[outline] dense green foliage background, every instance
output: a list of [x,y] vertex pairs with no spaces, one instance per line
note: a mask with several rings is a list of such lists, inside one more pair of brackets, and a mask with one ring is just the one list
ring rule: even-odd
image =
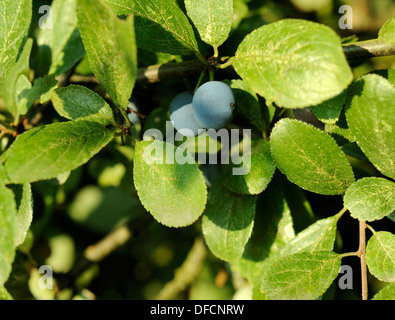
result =
[[[355,178],[369,177],[385,187],[389,183],[389,198],[393,197],[393,173],[382,157],[368,154],[372,144],[358,129],[380,118],[381,107],[393,115],[395,101],[385,101],[371,107],[379,115],[370,118],[371,113],[359,115],[340,113],[346,97],[339,95],[340,109],[326,115],[313,108],[314,113],[329,126],[333,125],[332,139],[321,131],[294,119],[310,122],[306,109],[288,109],[321,103],[334,95],[325,91],[329,86],[339,93],[354,79],[378,69],[395,69],[395,56],[349,61],[353,76],[349,71],[345,60],[338,63],[340,83],[315,72],[324,64],[342,59],[342,52],[328,45],[328,58],[313,65],[306,61],[311,70],[306,82],[323,81],[322,93],[295,88],[293,97],[279,95],[282,88],[292,86],[292,81],[273,88],[264,82],[254,84],[256,68],[247,60],[252,46],[262,35],[257,33],[240,44],[253,30],[268,24],[267,32],[272,32],[275,41],[276,33],[291,27],[279,24],[268,25],[285,18],[303,19],[327,25],[347,41],[377,38],[380,28],[395,13],[395,3],[390,0],[308,1],[234,0],[233,23],[196,40],[194,34],[204,28],[198,24],[170,47],[183,55],[148,51],[155,41],[147,27],[147,34],[136,33],[137,53],[131,36],[136,25],[143,26],[146,20],[132,17],[96,27],[104,42],[100,44],[105,52],[96,59],[89,59],[80,43],[83,39],[86,51],[93,51],[98,44],[87,36],[81,40],[73,16],[66,13],[53,17],[54,24],[62,25],[69,45],[62,44],[63,38],[37,27],[42,14],[38,9],[43,5],[51,5],[51,1],[34,0],[28,39],[15,67],[28,78],[34,72],[36,90],[19,103],[16,112],[43,125],[79,119],[62,124],[62,129],[49,126],[33,129],[21,139],[30,139],[29,151],[22,143],[15,146],[4,161],[11,187],[0,186],[0,212],[14,210],[6,198],[11,189],[14,193],[18,210],[32,216],[32,222],[26,236],[22,234],[10,275],[4,286],[8,293],[0,288],[0,298],[33,299],[153,299],[159,296],[174,299],[214,299],[251,298],[253,289],[245,278],[254,279],[256,270],[240,258],[251,234],[255,212],[272,210],[281,201],[276,198],[280,187],[289,208],[288,216],[281,222],[294,228],[276,236],[276,244],[282,249],[292,233],[297,234],[319,219],[329,219],[322,223],[326,229],[336,224],[334,252],[352,252],[358,249],[359,237],[358,220],[360,212],[335,216],[343,207],[343,193],[349,189],[349,204],[365,196],[350,188]],[[130,89],[145,118],[143,122],[131,128],[131,135],[138,136],[150,127],[164,129],[170,101],[178,92],[195,89],[198,77],[175,78],[157,83],[134,83],[138,69],[161,63],[190,61],[197,58],[190,53],[197,50],[209,56],[214,52],[200,40],[212,45],[223,56],[235,56],[234,68],[244,81],[220,72],[216,76],[218,80],[228,80],[239,99],[248,99],[249,111],[242,105],[231,125],[245,127],[272,134],[272,154],[280,171],[270,167],[269,148],[264,140],[258,145],[252,162],[258,173],[267,169],[268,180],[258,185],[248,185],[248,181],[235,180],[228,175],[225,181],[228,188],[214,184],[216,192],[209,194],[205,215],[195,223],[206,196],[199,169],[184,168],[186,175],[196,176],[196,183],[184,187],[186,204],[170,199],[163,205],[162,193],[156,192],[157,176],[140,162],[133,166],[133,161],[142,158],[143,142],[136,147],[130,135],[113,139],[114,132],[106,130],[123,116],[115,108],[126,109]],[[327,291],[339,262],[332,252],[322,252],[317,257],[303,251],[280,263],[291,265],[303,261],[320,261],[329,271],[328,280],[319,278],[323,289],[300,298],[317,298],[317,294],[324,299],[360,299],[361,285],[359,259],[346,256],[341,262],[353,268],[353,290],[340,290],[336,279]],[[126,221],[132,233],[125,243],[100,261],[88,263],[84,256],[91,245],[99,243]],[[317,188],[309,179],[312,173],[302,166],[288,173],[289,166],[314,153],[322,144],[322,165],[314,176],[331,174],[331,178]],[[395,231],[393,218],[388,220],[386,208],[382,208],[383,217],[371,216],[368,209],[363,217],[378,232],[374,241],[379,242]],[[220,211],[227,212],[234,219],[245,220],[242,232],[231,234],[225,244],[217,240],[223,237],[215,214]],[[38,163],[25,163],[22,155],[39,150],[43,154],[53,141],[64,155],[59,163],[50,158]],[[111,14],[84,1],[86,7],[79,10],[81,34],[89,34],[93,12],[104,17]],[[346,146],[348,155],[357,155],[347,159],[335,142],[344,147],[348,132],[342,131],[346,116],[356,129],[353,135],[362,137],[360,146],[366,156],[352,144]],[[394,95],[386,80],[369,76],[366,96],[382,92],[383,99]],[[38,267],[46,263],[54,270],[55,286],[54,290],[40,290]],[[388,278],[380,279],[368,273],[370,299],[385,286],[385,281],[393,282],[393,270],[381,270],[379,265],[377,274],[389,273]],[[353,30],[339,30],[339,6],[343,4],[353,6]],[[322,26],[315,39],[294,38],[295,46],[319,42],[323,36],[337,37]],[[72,114],[67,108],[80,102],[74,98],[83,93],[90,108]],[[185,12],[192,10],[199,21],[198,1],[175,1]],[[218,166],[200,166],[209,185],[219,173]],[[0,251],[15,234],[7,234],[6,221],[0,227]],[[278,276],[273,266],[261,289],[270,291]],[[1,138],[0,165],[6,157],[4,151],[13,138],[6,135]],[[264,101],[257,93],[274,102],[261,117],[255,117]],[[4,101],[10,101],[6,82],[0,104],[1,116],[7,113]],[[248,248],[247,254],[268,253],[275,249],[263,245],[259,248]],[[180,283],[170,282],[182,265],[186,271]],[[71,149],[67,147],[72,134],[82,141]],[[49,47],[71,49],[72,55],[51,51]],[[59,84],[68,90],[57,89],[50,100],[45,95]],[[279,121],[273,129],[267,119],[279,119],[283,116],[291,118]],[[21,92],[30,85],[22,78],[17,81]],[[255,226],[277,224],[263,219],[255,222]],[[186,211],[192,215],[191,222],[178,217]],[[198,260],[191,263],[188,259],[191,247]],[[243,248],[228,250],[229,244],[243,243]],[[257,50],[270,50],[271,38]],[[269,72],[264,76],[274,82],[278,74]],[[321,242],[322,250],[331,250],[332,243]],[[107,59],[115,62],[119,70],[103,63]],[[367,258],[379,254],[373,244]],[[66,173],[53,179],[60,166]],[[267,298],[285,298],[274,291]],[[119,75],[127,68],[133,71],[125,77]],[[23,201],[31,194],[33,207]],[[6,181],[5,174],[0,166],[0,181]],[[208,249],[201,245],[202,229]],[[15,19],[24,19],[28,13],[21,12]],[[124,51],[132,52],[128,57],[116,54]],[[110,72],[114,82],[104,83]],[[372,131],[373,143],[381,138]],[[362,90],[356,81],[351,90]],[[218,19],[229,20],[226,15],[218,14]],[[187,192],[186,187],[196,191],[196,196]],[[363,98],[352,103],[364,105]],[[373,188],[368,180],[358,180]],[[250,266],[249,277],[242,276]],[[247,201],[239,194],[250,194]],[[334,162],[338,171],[331,173]],[[88,129],[84,122],[93,122]],[[291,139],[294,143],[284,146]],[[35,101],[34,108],[27,110]]]

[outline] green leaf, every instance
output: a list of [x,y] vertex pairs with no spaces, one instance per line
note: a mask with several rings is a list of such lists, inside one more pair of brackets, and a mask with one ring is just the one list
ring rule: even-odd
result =
[[80,189],[71,203],[67,211],[70,218],[77,224],[89,230],[103,235],[107,234],[120,224],[135,218],[141,214],[146,212],[138,199],[120,188],[116,187],[112,187],[100,188],[93,185],[89,185]]
[[395,43],[395,16],[386,21],[379,31],[378,38],[382,41],[386,43]]
[[31,182],[54,178],[61,174],[74,169],[85,163],[104,147],[112,140],[114,133],[96,122],[80,121],[64,123],[57,123],[33,129],[26,132],[19,136],[7,152],[7,157],[5,161],[5,167],[8,177],[8,182],[16,184]]
[[259,278],[260,280],[262,266],[266,258],[276,253],[289,241],[295,236],[293,228],[293,223],[290,210],[287,204],[281,185],[275,179],[264,192],[258,196],[256,211],[252,233],[250,238],[245,246],[242,257],[236,261],[232,261],[232,267],[234,268],[253,283]]
[[240,258],[244,252],[244,248],[250,237],[253,229],[255,213],[257,197],[236,194],[228,190],[218,178],[210,189],[206,209],[202,219],[202,232],[207,245],[212,252],[219,258],[226,261],[233,261]]
[[[38,300],[55,300],[56,293],[54,289],[54,286],[40,286],[40,279],[43,279],[43,274],[39,272],[39,268],[33,267],[29,271],[29,278],[27,282],[28,289],[33,297]],[[56,279],[52,279],[55,283]],[[48,273],[45,274],[48,275]]]
[[282,248],[277,254],[282,256],[289,255],[300,252],[306,252],[329,251],[333,250],[334,243],[336,238],[336,227],[338,220],[342,216],[338,214],[324,219],[319,220],[314,223],[299,233]]
[[338,274],[341,264],[341,260],[339,255],[330,251],[319,251],[314,253],[306,252],[297,253],[289,256],[285,256],[274,260],[266,269],[262,279],[261,292],[265,293],[268,300],[300,300],[315,299],[322,295],[329,287]]
[[41,28],[37,37],[38,51],[36,59],[38,63],[37,68],[41,74],[54,74],[57,76],[67,71],[72,67],[84,56],[85,52],[77,26],[77,18],[75,13],[77,0],[54,0],[51,5],[52,23],[52,28]]
[[395,160],[394,156],[395,144],[395,115],[394,111],[395,89],[387,80],[378,75],[372,74],[368,74],[355,81],[350,87],[348,91],[346,115],[347,123],[359,146],[364,153],[376,168],[383,174],[394,179],[395,177]]
[[[162,139],[166,136],[167,132],[167,123],[170,119],[169,114],[169,108],[167,107],[154,108],[146,118],[144,122],[143,131],[143,136],[151,129],[159,130],[162,135]],[[145,140],[151,139],[151,137],[147,137],[149,138]]]
[[293,219],[287,203],[284,203],[284,211],[280,221],[279,220],[276,236],[274,241],[270,249],[270,257],[275,255],[286,246],[286,244],[290,241],[295,237],[295,233]]
[[27,113],[29,107],[31,106],[34,101],[30,102],[28,101],[27,94],[31,89],[32,85],[28,78],[24,75],[20,75],[15,85],[15,99],[17,107],[17,114],[19,115],[23,115]]
[[[193,154],[198,154],[204,152],[208,154],[215,155],[221,150],[222,145],[220,140],[216,137],[209,135],[206,131],[200,135],[195,137],[183,138],[183,141],[175,141],[175,145],[179,146],[179,147],[184,149]],[[169,132],[166,133],[169,134]]]
[[64,117],[71,120],[85,120],[94,121],[106,125],[115,123],[113,112],[111,108],[103,98],[91,90],[85,87],[76,85],[71,85],[69,86],[55,90],[51,97],[52,102],[57,112]]
[[[16,83],[20,76],[24,75],[28,80],[30,77],[30,72],[29,61],[33,44],[33,39],[29,38],[24,45],[23,50],[19,57],[17,62],[12,66],[10,71],[2,88],[2,93],[5,105],[7,109],[11,114],[16,115],[18,110],[16,98]],[[1,94],[1,87],[0,89],[0,96]]]
[[395,85],[395,70],[391,69],[379,69],[381,70],[376,70],[371,73],[377,74],[383,77],[389,81],[394,87]]
[[0,167],[0,241],[0,287],[2,287],[7,280],[11,272],[13,262],[15,255],[15,246],[16,248],[15,240],[16,236],[17,220],[16,216],[17,214],[15,201],[13,192],[4,186],[4,168]]
[[290,0],[293,5],[299,10],[303,12],[321,11],[323,9],[329,5],[330,5],[331,1],[332,0]]
[[334,124],[338,121],[345,102],[346,96],[346,91],[343,91],[341,94],[320,104],[316,106],[311,106],[311,110],[318,119],[322,122],[329,124]]
[[389,283],[382,289],[376,294],[374,296],[372,299],[373,300],[395,300],[395,283],[393,282],[394,283]]
[[298,233],[302,231],[315,222],[316,220],[314,213],[307,197],[304,191],[296,185],[288,181],[284,175],[280,175],[281,181],[281,187],[283,191],[288,205],[291,212],[293,222],[293,226],[296,233]]
[[12,67],[15,63],[20,53],[21,47],[24,40],[28,33],[32,15],[32,0],[20,0],[10,1],[2,0],[0,3],[0,22],[1,20],[0,29],[0,86],[3,84]]
[[39,100],[41,104],[48,101],[51,94],[54,91],[58,84],[58,82],[53,75],[51,76],[46,76],[39,78],[35,80],[33,86],[25,75],[21,75],[18,79],[16,85],[15,91],[17,106],[17,115],[25,115],[34,102]]
[[41,78],[39,78],[34,81],[33,88],[33,94],[40,102],[42,104],[50,100],[52,93],[56,88],[58,86],[58,82],[55,77],[52,75],[50,76],[45,76]]
[[25,240],[26,236],[31,224],[33,217],[33,199],[32,192],[30,184],[27,183],[22,185],[9,185],[10,189],[14,192],[16,204],[17,211],[16,220],[16,230],[15,245],[18,246],[22,244]]
[[[285,242],[278,246],[279,242],[277,241],[272,245],[269,258],[260,263],[259,273],[256,272],[256,275],[262,276],[270,266],[274,262],[282,257],[291,256],[298,253],[304,252],[313,253],[333,250],[334,243],[336,238],[336,229],[337,223],[342,214],[340,213],[331,217],[319,220],[309,226],[300,232],[295,236],[292,237],[288,236]],[[285,228],[289,229],[293,227],[292,220],[292,216],[290,219],[291,221],[287,223],[284,215],[278,226],[280,229],[280,223],[286,223]],[[272,202],[271,197],[268,201]],[[289,211],[288,206],[286,206],[287,210]]]
[[227,39],[233,23],[233,0],[185,0],[185,6],[189,17],[190,17],[199,33],[202,40],[208,44],[212,45],[214,48],[218,48]]
[[334,31],[326,26],[308,21],[292,19],[286,19],[260,27],[247,36],[238,47],[233,65],[236,71],[247,84],[268,101],[274,101],[279,107],[294,108],[301,108],[319,104],[338,95],[349,85],[353,78],[351,70],[345,58],[342,48],[340,39]]
[[233,7],[234,11],[233,16],[233,20],[232,29],[237,29],[240,24],[243,20],[249,13],[249,8],[245,0],[234,0],[233,3]]
[[138,47],[152,51],[157,52],[171,53],[177,55],[191,54],[199,51],[198,46],[193,29],[189,22],[188,18],[184,14],[175,1],[171,0],[105,0],[114,10],[119,15],[123,15],[132,13],[136,16],[135,20],[136,38]]
[[[228,165],[224,165],[223,177],[223,181],[227,188],[234,192],[242,194],[259,194],[265,189],[271,180],[275,171],[276,167],[271,155],[269,143],[265,140],[261,139],[262,140],[252,141],[250,146],[247,150],[243,150],[243,155],[241,158],[241,163],[236,165],[232,163]],[[241,168],[245,174],[241,174],[235,175],[233,171],[234,168]]]
[[[136,145],[134,164],[134,182],[139,198],[144,206],[158,222],[170,227],[182,227],[190,225],[198,219],[203,212],[206,204],[207,196],[206,186],[202,172],[198,168],[192,156],[181,149],[177,149],[171,144],[156,140],[154,141],[140,141]],[[185,164],[181,164],[181,160],[185,160]]]
[[51,266],[53,272],[60,273],[65,273],[69,272],[74,264],[75,256],[76,256],[75,243],[73,237],[69,234],[60,232],[54,228],[49,233],[47,238],[50,254],[45,260],[45,264]]
[[281,119],[276,125],[272,131],[270,143],[273,157],[280,171],[285,174],[290,181],[296,184],[300,187],[309,191],[326,195],[332,195],[344,193],[354,180],[353,171],[345,155],[336,143],[334,139],[322,131],[308,124],[296,120],[286,119]]
[[105,1],[113,10],[118,16],[126,15],[133,12],[133,10],[134,0],[105,0]]
[[117,106],[126,109],[134,86],[137,73],[137,50],[135,41],[134,22],[133,16],[129,16],[126,20],[119,20],[108,6],[104,5],[101,0],[78,0],[77,5],[77,12],[78,24],[83,42],[87,53],[90,65],[92,70]]
[[360,179],[351,185],[344,195],[344,204],[350,212],[352,217],[364,221],[368,221],[379,220],[395,211],[395,183],[387,179],[375,177],[366,177],[361,179]]
[[395,282],[395,235],[389,232],[384,231],[374,232],[374,233],[367,243],[366,252],[366,262],[370,272],[377,278],[382,281],[389,282]]
[[237,103],[237,107],[251,122],[253,124],[260,130],[263,131],[265,130],[267,126],[265,122],[264,115],[263,111],[256,94],[246,83],[244,80],[236,79],[231,81],[230,85],[232,89],[236,99]]
[[0,286],[0,301],[3,300],[13,300],[13,298],[6,289],[2,286]]

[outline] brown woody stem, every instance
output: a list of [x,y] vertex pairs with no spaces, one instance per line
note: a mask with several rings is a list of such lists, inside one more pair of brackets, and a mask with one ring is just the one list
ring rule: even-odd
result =
[[388,44],[383,42],[378,39],[373,39],[375,40],[370,40],[357,42],[343,45],[343,50],[348,60],[358,59],[365,58],[369,58],[383,56],[395,55],[395,44]]
[[[155,83],[176,78],[181,78],[198,77],[199,75],[207,66],[202,63],[202,61],[187,61],[189,62],[159,64],[139,69],[136,81],[137,84]],[[395,44],[387,44],[378,39],[372,39],[374,40],[361,41],[343,45],[343,50],[347,60],[385,56],[391,55],[395,55]],[[219,76],[224,78],[235,77],[235,72],[232,66],[233,59],[231,56],[227,62],[219,66],[217,71]],[[73,75],[70,79],[71,82],[89,82],[98,83],[97,79],[92,76],[85,77],[83,76]]]
[[366,257],[366,222],[364,221],[359,221],[359,243],[358,256],[360,259],[361,265],[361,269],[362,291],[362,300],[367,300],[368,293],[367,282],[367,278]]

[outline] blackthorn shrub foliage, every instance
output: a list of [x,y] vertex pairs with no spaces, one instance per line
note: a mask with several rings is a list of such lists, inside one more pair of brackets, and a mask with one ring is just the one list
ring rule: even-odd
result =
[[[196,0],[56,0],[50,1],[0,0],[0,299],[11,299],[126,298],[232,298],[234,294],[245,299],[395,299],[395,238],[394,234],[395,184],[395,71],[390,69],[360,71],[360,66],[373,57],[395,54],[395,17],[387,18],[375,37],[360,42],[356,36],[341,38],[337,30],[317,21],[318,13],[290,16],[287,12],[303,1]],[[175,103],[171,116],[175,126],[168,125],[170,101],[183,92],[188,92],[188,99]],[[42,265],[52,272],[43,283]],[[185,129],[192,129],[193,134],[177,135]],[[197,134],[196,129],[213,129],[209,131]]]

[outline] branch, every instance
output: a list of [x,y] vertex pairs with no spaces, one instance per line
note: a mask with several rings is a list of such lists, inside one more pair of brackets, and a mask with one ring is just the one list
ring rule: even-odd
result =
[[366,226],[366,222],[364,221],[359,221],[359,242],[358,257],[360,258],[361,266],[362,291],[362,300],[367,300],[368,293],[367,282],[367,278],[366,257],[366,231],[365,233]]
[[[187,61],[189,62],[159,64],[139,69],[137,74],[136,85],[145,85],[151,83],[156,83],[171,79],[180,78],[198,77],[206,67],[199,61]],[[343,50],[347,60],[352,60],[356,59],[377,57],[382,56],[395,55],[395,45],[383,43],[378,39],[372,39],[374,40],[362,41],[343,45]],[[232,65],[225,64],[217,70],[216,77],[225,79],[228,78],[233,78],[237,75]],[[86,76],[72,75],[69,82],[92,83],[100,83],[94,76]],[[232,61],[232,57],[228,60]]]
[[[207,66],[205,66],[199,61],[189,61],[191,62],[172,63],[160,64],[151,66],[147,68],[139,68],[136,81],[136,85],[142,85],[150,83],[155,83],[164,81],[172,79],[181,78],[198,77],[201,73],[206,71]],[[236,74],[232,66],[230,66],[225,69],[217,71],[216,76],[220,78],[227,78],[234,77]]]
[[[192,61],[194,62],[170,63],[151,66],[147,68],[139,69],[136,82],[139,84],[160,82],[166,80],[177,78],[187,78],[191,76],[198,76],[202,71],[204,67],[202,65],[200,61]],[[395,45],[388,44],[384,43],[377,39],[364,41],[343,45],[343,50],[347,59],[350,60],[383,56],[395,55]],[[231,65],[223,69],[219,69],[217,72],[217,77],[224,78],[234,77],[236,73]]]
[[127,225],[121,225],[113,231],[107,235],[107,236],[97,243],[86,248],[84,252],[84,257],[92,262],[98,262],[102,260],[106,257],[111,253],[124,244],[132,237],[132,233],[130,229],[129,229]]
[[186,259],[182,265],[175,271],[175,275],[173,279],[164,286],[155,299],[158,300],[170,300],[176,298],[177,294],[182,291],[194,281],[200,270],[206,257],[207,252],[203,241],[201,238],[197,238],[190,251]]
[[139,219],[126,222],[116,228],[99,241],[87,247],[80,258],[69,272],[65,274],[58,275],[57,279],[60,289],[73,287],[76,278],[91,266],[96,263],[98,263],[107,257],[113,252],[117,250],[120,247],[124,245],[133,237],[139,234],[147,225],[151,219],[148,215],[142,217]]
[[383,56],[395,55],[395,45],[393,44],[384,43],[378,39],[363,41],[343,45],[343,50],[345,54],[347,59],[350,60],[365,58],[369,58]]
[[122,224],[107,235],[102,239],[96,243],[89,246],[85,249],[82,256],[68,273],[59,278],[59,283],[60,281],[59,287],[62,289],[68,287],[72,287],[75,280],[78,276],[92,265],[101,261],[108,256],[117,249],[123,245],[129,240],[130,240],[133,234],[129,225],[127,224]]
[[170,79],[174,78],[194,76],[195,74],[199,74],[205,69],[200,61],[191,61],[193,62],[170,63],[154,65],[147,68],[139,68],[136,81],[138,83],[146,83],[144,82],[152,83],[159,82]]

